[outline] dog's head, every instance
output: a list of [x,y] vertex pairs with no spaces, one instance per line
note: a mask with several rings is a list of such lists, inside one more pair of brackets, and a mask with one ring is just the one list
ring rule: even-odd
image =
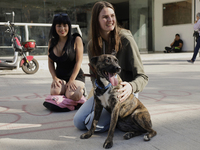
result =
[[90,64],[91,62],[91,64],[94,68],[97,74],[100,78],[104,78],[108,81],[114,86],[116,86],[118,83],[116,76],[117,73],[120,73],[121,69],[121,68],[118,63],[118,59],[113,55],[109,54],[102,54],[102,55],[91,58]]

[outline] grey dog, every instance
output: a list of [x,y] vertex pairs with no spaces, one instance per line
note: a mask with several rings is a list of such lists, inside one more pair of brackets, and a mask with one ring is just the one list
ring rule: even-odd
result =
[[146,107],[132,94],[124,101],[120,102],[118,97],[119,93],[118,90],[123,86],[119,84],[122,82],[122,81],[118,74],[121,70],[121,67],[119,66],[117,58],[113,55],[109,54],[104,54],[99,56],[91,58],[91,63],[96,73],[95,87],[94,94],[95,105],[94,112],[94,118],[92,124],[91,129],[87,132],[81,135],[80,139],[86,139],[91,137],[94,133],[97,124],[101,114],[103,107],[111,113],[111,120],[107,138],[104,143],[103,147],[107,149],[113,147],[113,140],[114,132],[116,127],[121,130],[125,132],[124,139],[129,139],[136,136],[141,135],[145,133],[144,138],[145,141],[149,141],[149,140],[158,133],[152,129],[152,125],[150,115]]

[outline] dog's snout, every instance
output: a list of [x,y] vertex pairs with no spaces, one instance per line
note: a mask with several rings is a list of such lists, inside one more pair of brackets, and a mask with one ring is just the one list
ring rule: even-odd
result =
[[118,72],[121,71],[121,67],[120,66],[116,66],[115,68]]

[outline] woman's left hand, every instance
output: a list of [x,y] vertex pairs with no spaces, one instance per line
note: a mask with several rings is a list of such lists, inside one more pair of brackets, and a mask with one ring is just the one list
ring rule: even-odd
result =
[[66,85],[66,89],[69,88],[73,91],[75,91],[77,88],[74,82],[75,81],[69,81]]
[[119,92],[123,92],[119,95],[118,94],[118,99],[119,97],[121,102],[122,102],[128,98],[132,92],[132,86],[127,82],[121,82],[121,84],[123,87],[117,91]]

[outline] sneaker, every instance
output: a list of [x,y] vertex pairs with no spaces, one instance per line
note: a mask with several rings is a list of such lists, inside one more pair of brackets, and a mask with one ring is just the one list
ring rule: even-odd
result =
[[187,62],[192,63],[193,63],[195,62],[191,60],[187,60]]
[[166,50],[162,52],[166,53],[170,53],[171,51],[168,50],[167,52]]

